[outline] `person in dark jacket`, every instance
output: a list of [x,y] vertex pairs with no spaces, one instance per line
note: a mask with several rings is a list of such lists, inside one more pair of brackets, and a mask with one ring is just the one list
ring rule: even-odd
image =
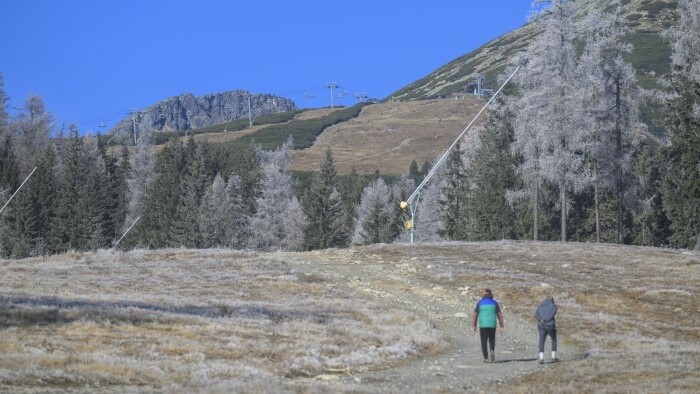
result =
[[[491,289],[485,289],[480,300],[478,302],[473,313],[472,320],[472,330],[476,333],[477,321],[479,326],[482,351],[485,362],[495,362],[495,347],[496,325],[497,319],[500,326],[500,332],[504,332],[505,326],[499,304],[493,299],[493,295]],[[490,348],[490,357],[488,351]]]
[[546,296],[535,312],[535,316],[538,322],[539,344],[539,363],[544,364],[544,353],[546,337],[549,335],[551,339],[551,362],[557,362],[558,360],[556,356],[557,346],[557,333],[555,319],[557,311],[557,307],[552,296]]

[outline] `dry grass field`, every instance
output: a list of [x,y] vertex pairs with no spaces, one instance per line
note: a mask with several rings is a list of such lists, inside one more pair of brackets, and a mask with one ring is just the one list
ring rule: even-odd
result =
[[361,174],[374,173],[376,169],[382,174],[390,175],[407,173],[412,160],[416,160],[419,167],[425,162],[433,162],[437,156],[444,152],[478,112],[486,102],[472,96],[460,100],[450,99],[380,103],[364,107],[359,117],[328,128],[319,136],[311,148],[292,152],[292,170],[314,171],[318,169],[320,161],[329,146],[332,150],[338,174],[349,174],[354,169]]
[[[0,260],[0,390],[31,392],[61,391],[84,392],[165,391],[180,392],[445,392],[483,391],[522,392],[695,392],[700,385],[700,252],[609,245],[513,242],[486,243],[395,244],[299,253],[259,253],[224,250],[167,250],[119,252],[70,253],[45,259]],[[501,364],[482,364],[475,342],[467,337],[468,315],[480,287],[492,286],[505,311],[508,328],[498,347]],[[544,295],[553,295],[559,306],[558,324],[563,363],[541,366],[536,364],[536,340],[532,335],[532,313]]]
[[[310,148],[292,151],[292,162],[290,170],[309,171],[316,171],[327,148],[331,147],[334,157],[336,170],[340,174],[350,174],[354,168],[359,174],[370,174],[378,170],[383,175],[407,174],[411,163],[414,159],[420,168],[426,161],[431,163],[448,148],[484,105],[486,102],[473,96],[467,96],[462,100],[449,99],[378,103],[364,107],[357,118],[330,127],[321,134]],[[225,143],[255,132],[268,126],[262,125],[236,131],[195,134],[194,139],[198,142]],[[322,117],[338,109],[325,108],[305,111],[295,116],[294,120],[304,120]],[[120,154],[121,147],[113,147],[111,152],[116,155]],[[159,152],[166,145],[155,145],[154,152]],[[475,130],[485,118],[485,114],[475,123]],[[135,151],[134,147],[129,147],[132,159]]]

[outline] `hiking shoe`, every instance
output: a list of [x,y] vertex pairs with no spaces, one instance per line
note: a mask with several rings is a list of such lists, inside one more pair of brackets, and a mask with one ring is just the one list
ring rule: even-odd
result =
[[538,362],[540,364],[544,364],[544,359],[539,359]]
[[490,355],[489,362],[495,362],[495,357],[494,353],[491,353]]
[[489,359],[488,358],[484,358],[483,362],[486,363],[490,363]]
[[560,361],[559,360],[558,358],[552,358],[551,361],[552,363],[556,363]]

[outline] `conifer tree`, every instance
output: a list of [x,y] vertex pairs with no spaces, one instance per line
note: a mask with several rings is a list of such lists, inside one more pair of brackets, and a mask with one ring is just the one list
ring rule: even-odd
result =
[[113,225],[110,215],[107,211],[111,198],[109,191],[109,180],[105,163],[97,142],[97,138],[93,136],[86,136],[83,141],[83,153],[82,157],[84,161],[82,165],[85,177],[85,182],[79,191],[79,198],[76,202],[76,209],[81,229],[81,241],[85,242],[76,247],[80,250],[94,250],[108,245],[114,233]]
[[[527,186],[531,187],[534,212],[534,238],[537,240],[540,181],[545,180],[559,188],[560,226],[560,240],[567,241],[567,210],[570,204],[570,193],[580,191],[588,181],[587,175],[582,171],[583,157],[588,139],[587,129],[581,125],[583,103],[576,90],[575,59],[574,41],[577,37],[574,27],[575,1],[553,0],[549,9],[537,18],[535,22],[542,25],[543,31],[528,48],[522,69],[514,79],[521,90],[514,112],[516,113],[514,151],[524,158],[519,169]],[[519,195],[511,193],[512,197],[523,197],[523,191]]]
[[622,243],[629,239],[625,234],[623,223],[634,195],[633,187],[637,182],[631,160],[634,147],[646,129],[639,119],[640,91],[636,81],[635,69],[624,58],[632,52],[632,45],[625,42],[625,37],[629,33],[619,0],[612,0],[604,13],[594,11],[587,15],[584,34],[586,47],[579,61],[579,92],[583,93],[586,103],[586,114],[581,120],[589,130],[591,141],[589,149],[590,161],[592,166],[596,223],[596,240],[600,243],[600,189],[605,188],[614,191],[616,202],[616,225],[617,233],[616,242]]
[[641,203],[641,208],[634,218],[634,227],[632,243],[638,245],[661,247],[669,246],[669,238],[671,234],[670,224],[663,207],[662,188],[662,175],[661,170],[664,166],[664,159],[663,148],[655,142],[649,142],[640,148],[636,162],[636,170],[640,179],[640,185],[636,190],[637,198]]
[[53,144],[49,144],[45,149],[39,159],[36,171],[31,178],[32,182],[27,185],[29,194],[37,216],[37,220],[35,250],[37,254],[53,253],[60,249],[54,242],[56,241],[51,238],[52,229],[56,224],[56,208],[55,203],[59,189],[56,170],[57,160],[56,152]]
[[241,165],[238,171],[240,179],[240,189],[242,194],[242,198],[245,213],[250,216],[254,215],[255,211],[256,200],[260,195],[261,191],[261,187],[260,183],[263,177],[262,162],[262,150],[252,139],[246,151],[245,149],[242,159]]
[[446,166],[442,165],[435,170],[430,181],[420,192],[414,201],[416,212],[414,223],[412,223],[414,234],[414,241],[420,241],[424,242],[445,240],[439,235],[444,233],[443,222],[441,219],[441,211],[442,207],[439,201],[444,200],[443,191],[447,184],[445,178]]
[[4,138],[9,121],[9,115],[6,109],[7,103],[9,99],[4,89],[4,78],[1,72],[0,75],[0,138]]
[[315,173],[313,180],[304,197],[303,208],[309,221],[305,229],[304,235],[305,247],[310,250],[346,246],[349,240],[349,235],[346,226],[346,213],[341,196],[337,188],[336,172],[331,151],[328,147],[320,167],[319,172]]
[[672,232],[670,239],[672,246],[700,250],[700,174],[700,100],[700,3],[693,0],[678,0],[678,8],[680,17],[678,25],[666,32],[672,43],[672,68],[669,81],[672,97],[667,101],[666,120],[671,136],[671,143],[665,152],[666,166],[663,176],[663,204]]
[[205,148],[201,145],[197,145],[191,137],[186,146],[186,164],[182,174],[179,204],[176,209],[176,214],[173,219],[172,230],[173,241],[176,246],[183,246],[191,248],[199,247],[201,243],[200,234],[198,226],[199,207],[208,183],[208,177],[205,171]]
[[263,168],[263,178],[261,182],[261,194],[256,200],[256,211],[250,220],[250,230],[251,236],[249,242],[250,247],[257,250],[269,251],[284,250],[301,250],[303,246],[303,237],[306,219],[298,199],[293,194],[293,184],[291,176],[286,172],[291,161],[290,152],[293,145],[291,136],[284,145],[274,151],[266,153]]
[[15,147],[16,156],[21,159],[18,162],[21,173],[28,173],[35,167],[39,157],[49,143],[50,139],[50,134],[53,127],[53,119],[46,109],[42,98],[38,96],[31,96],[26,100],[24,108],[25,110],[12,124],[10,128],[16,142]]
[[70,134],[63,152],[63,168],[58,196],[56,203],[56,225],[52,227],[51,238],[55,239],[55,244],[59,251],[72,250],[86,250],[92,230],[89,226],[89,203],[85,198],[86,186],[90,180],[83,142],[79,136],[77,127],[70,125]]
[[526,214],[527,207],[520,204],[511,204],[507,201],[506,196],[508,190],[522,189],[522,182],[516,174],[517,158],[511,154],[510,149],[514,136],[512,121],[513,114],[508,113],[501,100],[490,113],[482,133],[480,133],[481,144],[467,173],[473,185],[470,195],[470,202],[471,214],[474,219],[474,240],[485,240],[513,239],[524,235],[525,229],[529,227],[524,221]]
[[390,239],[394,240],[407,233],[406,223],[410,218],[409,212],[400,206],[400,202],[407,200],[410,195],[416,188],[416,184],[412,178],[403,174],[391,187],[391,191],[389,199],[390,204],[393,208],[390,233]]
[[20,184],[19,173],[19,168],[13,147],[13,141],[11,135],[6,135],[1,142],[0,149],[0,189],[4,189],[14,192]]
[[227,181],[225,190],[227,205],[225,213],[226,221],[226,241],[225,245],[233,248],[242,249],[247,246],[249,235],[249,225],[251,218],[245,213],[242,195],[240,178],[236,175],[231,175]]
[[[128,166],[126,183],[127,193],[126,199],[127,203],[125,216],[120,229],[119,233],[123,234],[144,214],[148,198],[147,193],[151,190],[152,182],[154,178],[155,166],[155,158],[152,145],[149,140],[142,137],[136,146],[133,161],[133,166],[129,165],[128,160],[128,151],[125,145],[122,145],[122,158],[121,167]],[[137,246],[144,246],[149,244],[146,240],[142,229],[148,228],[148,224],[141,222],[138,226],[134,227],[130,232],[128,237],[121,241],[120,246],[126,248]]]
[[395,209],[390,200],[391,196],[389,188],[380,177],[374,183],[364,189],[360,203],[357,207],[356,212],[355,228],[352,239],[353,244],[389,243],[393,240],[395,232],[395,223],[393,217],[395,213]]
[[138,231],[139,242],[145,246],[156,247],[175,247],[180,246],[175,238],[174,229],[178,206],[180,205],[181,191],[181,181],[186,165],[185,149],[179,141],[175,141],[165,146],[158,154],[154,167],[153,177],[146,194],[145,204]]
[[201,246],[204,248],[227,246],[227,227],[233,224],[228,222],[227,213],[230,204],[229,197],[226,190],[226,182],[220,174],[217,174],[212,183],[207,188],[202,199],[198,221],[198,226],[201,232]]
[[469,188],[466,176],[466,169],[462,157],[461,144],[459,141],[448,155],[445,164],[446,169],[444,178],[445,184],[442,189],[442,197],[438,202],[441,207],[441,212],[442,228],[440,232],[441,236],[449,240],[463,240],[467,238],[467,225],[468,221],[467,204],[467,198]]

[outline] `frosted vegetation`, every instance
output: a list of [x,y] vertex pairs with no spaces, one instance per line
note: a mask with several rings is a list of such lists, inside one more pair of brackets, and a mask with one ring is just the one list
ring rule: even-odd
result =
[[[469,131],[413,202],[417,209],[413,224],[415,240],[469,240],[523,239],[613,243],[700,249],[700,197],[697,190],[700,118],[698,2],[678,0],[678,20],[663,33],[673,47],[669,74],[662,76],[663,86],[651,92],[640,88],[628,58],[632,52],[624,8],[619,0],[603,2],[582,18],[574,0],[535,1],[531,23],[539,31],[525,51],[514,56],[503,77],[520,67],[507,87],[492,105],[479,126]],[[75,125],[59,131],[39,96],[29,97],[21,114],[12,118],[6,110],[7,100],[0,78],[0,195],[6,202],[35,167],[36,171],[0,217],[0,256],[18,258],[112,247],[130,229],[118,246],[122,251],[137,248],[227,248],[267,251],[294,251],[408,240],[409,211],[398,208],[430,170],[430,163],[412,163],[406,175],[356,174],[338,176],[330,146],[313,173],[290,173],[290,150],[308,146],[292,139],[297,132],[252,134],[231,144],[177,140],[156,149],[153,135],[144,131],[132,149],[109,147],[107,137],[81,136]],[[653,119],[641,119],[641,107],[650,105],[658,115]],[[274,130],[297,130],[292,122]],[[661,132],[649,133],[650,125]]]
[[199,387],[236,381],[238,385],[268,382],[267,391],[282,379],[313,376],[342,371],[348,373],[379,365],[387,366],[402,360],[436,353],[446,346],[441,331],[410,313],[356,298],[353,294],[299,270],[280,257],[213,249],[205,252],[178,250],[149,251],[137,250],[123,254],[104,252],[85,254],[69,253],[51,258],[2,263],[4,274],[0,282],[0,309],[3,335],[0,339],[0,387],[9,385],[66,387],[77,386],[98,386]]

